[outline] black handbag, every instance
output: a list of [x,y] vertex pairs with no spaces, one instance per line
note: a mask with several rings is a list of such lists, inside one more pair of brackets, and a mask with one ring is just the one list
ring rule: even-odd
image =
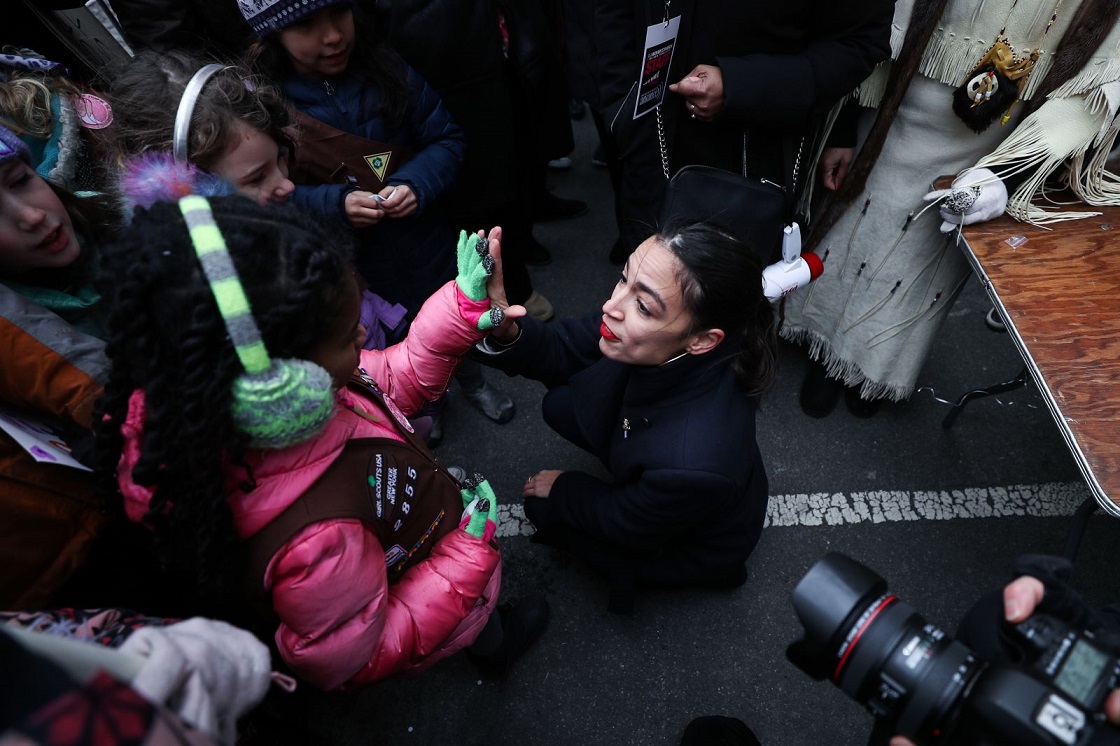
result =
[[787,195],[782,188],[771,182],[754,179],[709,166],[690,165],[679,169],[668,182],[660,222],[664,227],[683,220],[700,220],[717,224],[742,240],[758,254],[766,265],[780,257],[783,229],[788,222]]
[[[766,266],[781,257],[783,230],[793,219],[793,196],[801,154],[799,146],[788,190],[773,182],[746,176],[746,137],[744,133],[743,152],[743,175],[709,166],[685,165],[669,178],[659,222],[664,227],[683,220],[713,222],[743,241],[757,253]],[[669,177],[668,156],[659,106],[657,110],[659,141],[663,171]]]

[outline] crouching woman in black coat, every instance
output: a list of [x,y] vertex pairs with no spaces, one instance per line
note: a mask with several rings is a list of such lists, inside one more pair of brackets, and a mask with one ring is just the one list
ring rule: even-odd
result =
[[766,512],[769,486],[755,436],[757,399],[776,377],[775,311],[762,293],[761,262],[753,250],[715,226],[699,223],[670,228],[645,240],[629,258],[611,296],[599,312],[546,325],[529,318],[508,318],[481,346],[493,366],[538,380],[550,388],[542,404],[544,419],[559,434],[600,458],[612,475],[607,481],[579,471],[543,470],[529,477],[523,488],[526,513],[537,529],[535,540],[570,549],[608,577],[612,611],[631,613],[635,587],[709,586],[734,588],[747,580],[745,562],[759,539]]

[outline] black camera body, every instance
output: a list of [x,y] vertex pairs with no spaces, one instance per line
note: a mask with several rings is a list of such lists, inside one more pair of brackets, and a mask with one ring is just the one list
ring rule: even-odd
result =
[[830,553],[816,563],[793,591],[793,605],[807,634],[786,651],[790,660],[815,679],[827,678],[876,716],[918,744],[966,744],[1030,746],[1075,746],[1120,744],[1120,730],[1106,721],[1102,711],[1105,699],[1120,682],[1120,659],[1096,646],[1090,633],[1072,628],[1057,619],[1039,614],[1005,630],[1018,660],[982,661],[967,647],[928,622],[888,590],[885,579],[843,554]]

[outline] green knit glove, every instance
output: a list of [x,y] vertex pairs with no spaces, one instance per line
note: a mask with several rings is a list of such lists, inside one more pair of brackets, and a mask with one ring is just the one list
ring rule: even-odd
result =
[[[488,281],[494,270],[495,261],[489,252],[489,241],[485,238],[480,238],[477,234],[461,231],[457,247],[457,258],[458,272],[456,283],[464,295],[471,301],[480,302],[488,297]],[[504,317],[504,312],[501,308],[491,307],[480,313],[476,320],[476,328],[481,331],[488,331],[500,325]]]
[[488,542],[493,536],[497,527],[497,518],[498,508],[496,496],[488,481],[477,473],[465,482],[466,486],[461,492],[465,510],[460,526],[469,534]]
[[466,297],[475,301],[481,301],[487,297],[487,284],[494,267],[494,259],[489,255],[488,239],[479,237],[476,233],[460,231],[457,247],[457,260],[458,274],[456,282]]

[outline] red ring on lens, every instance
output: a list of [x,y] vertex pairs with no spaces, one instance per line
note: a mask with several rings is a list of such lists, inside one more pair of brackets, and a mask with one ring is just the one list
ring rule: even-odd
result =
[[888,606],[892,603],[898,600],[896,595],[891,594],[882,600],[874,611],[864,622],[849,644],[844,654],[838,663],[832,676],[832,682],[837,683],[847,660],[854,650],[858,642],[874,619]]

